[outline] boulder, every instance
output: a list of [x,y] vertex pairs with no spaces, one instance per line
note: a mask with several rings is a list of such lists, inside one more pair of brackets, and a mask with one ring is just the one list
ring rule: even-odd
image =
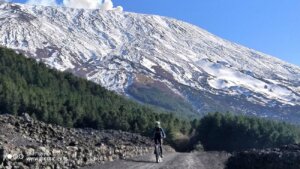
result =
[[26,122],[31,122],[32,120],[32,119],[28,113],[24,113],[23,112],[22,117]]

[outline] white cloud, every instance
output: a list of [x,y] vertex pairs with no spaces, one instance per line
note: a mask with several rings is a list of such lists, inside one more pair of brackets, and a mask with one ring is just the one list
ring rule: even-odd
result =
[[113,9],[113,4],[111,0],[104,0],[102,4],[101,3],[101,8],[105,10],[109,10]]
[[121,12],[123,11],[123,7],[121,6],[116,6],[118,7],[114,8],[114,10]]
[[[74,8],[93,9],[114,10],[119,11],[123,11],[123,8],[120,6],[116,6],[118,7],[114,8],[112,0],[63,0],[62,5],[66,7]],[[58,6],[56,0],[28,0],[27,3],[28,4],[36,5],[49,6]]]
[[63,5],[67,7],[74,8],[78,8],[93,9],[100,8],[101,4],[102,5],[100,1],[96,0],[63,0]]
[[57,4],[55,0],[28,0],[26,3],[28,4],[35,5],[50,6],[57,6]]

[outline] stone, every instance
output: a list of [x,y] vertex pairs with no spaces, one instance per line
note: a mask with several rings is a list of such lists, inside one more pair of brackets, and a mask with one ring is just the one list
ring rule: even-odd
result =
[[5,158],[5,151],[3,147],[0,147],[0,167],[3,163]]
[[50,155],[50,151],[49,148],[43,147],[39,147],[38,149],[41,154],[41,155],[45,156],[49,156]]
[[23,119],[27,122],[31,122],[32,120],[29,114],[27,113],[23,113],[22,115]]
[[64,140],[64,137],[63,136],[59,136],[58,135],[57,140],[61,140],[59,141]]
[[35,149],[30,147],[27,148],[27,149],[22,152],[26,155],[24,156],[31,156],[35,154]]
[[103,143],[100,143],[98,142],[94,145],[97,147],[99,147],[103,145]]
[[113,161],[113,157],[112,156],[108,156],[107,158],[109,162],[112,162]]
[[52,157],[53,156],[57,156],[61,154],[61,150],[57,149],[53,149],[51,152]]
[[78,141],[71,141],[69,144],[69,146],[77,146],[78,145]]
[[43,169],[54,169],[50,166],[45,166],[45,168]]
[[16,122],[15,122],[14,126],[15,124],[15,127],[19,128],[20,127],[20,123],[18,121]]

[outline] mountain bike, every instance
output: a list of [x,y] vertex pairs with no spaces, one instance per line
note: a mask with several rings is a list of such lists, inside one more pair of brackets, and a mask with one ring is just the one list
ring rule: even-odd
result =
[[162,162],[161,155],[160,144],[155,144],[155,148],[154,152],[156,160],[156,163]]

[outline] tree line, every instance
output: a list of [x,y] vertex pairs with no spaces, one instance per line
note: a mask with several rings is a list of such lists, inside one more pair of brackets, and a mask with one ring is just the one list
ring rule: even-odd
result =
[[197,133],[192,140],[194,146],[200,143],[205,150],[226,151],[232,152],[233,151],[240,151],[255,148],[260,149],[265,148],[278,147],[283,145],[294,144],[299,142],[300,131],[298,127],[284,122],[279,122],[255,117],[251,117],[242,115],[234,115],[230,113],[210,113],[204,117],[200,120],[196,120],[191,124],[195,129]]

